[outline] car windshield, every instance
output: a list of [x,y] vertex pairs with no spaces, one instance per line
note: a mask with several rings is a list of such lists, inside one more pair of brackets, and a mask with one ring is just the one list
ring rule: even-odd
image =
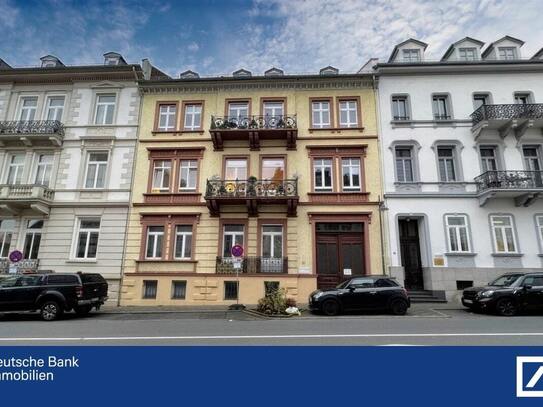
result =
[[495,280],[493,281],[489,284],[490,286],[507,287],[511,286],[513,283],[519,279],[521,275],[515,274],[513,275],[504,275],[499,277]]
[[347,280],[343,282],[336,286],[337,287],[335,288],[342,289],[347,287],[351,280]]

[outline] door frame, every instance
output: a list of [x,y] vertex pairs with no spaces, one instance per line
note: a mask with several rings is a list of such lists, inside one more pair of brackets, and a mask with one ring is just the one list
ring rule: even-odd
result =
[[[420,220],[419,218],[415,218],[411,220],[411,218],[402,218],[398,220],[398,233],[400,245],[399,246],[400,258],[401,266],[403,267],[404,275],[404,285],[407,289],[424,289],[424,278],[422,258],[421,243],[421,235],[420,231],[421,227]],[[417,270],[420,275],[421,287],[410,287],[408,288],[406,267],[403,261],[405,255],[403,251],[402,236],[402,229],[400,226],[400,222],[405,223],[411,222],[416,223],[416,238],[411,238],[407,237],[406,240],[412,240],[414,244],[416,241],[416,247],[418,252],[419,264],[419,270]]]

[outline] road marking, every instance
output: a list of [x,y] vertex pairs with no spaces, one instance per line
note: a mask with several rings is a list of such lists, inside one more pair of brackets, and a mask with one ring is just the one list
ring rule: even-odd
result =
[[1,337],[0,342],[27,341],[128,341],[133,341],[146,340],[150,341],[161,340],[218,340],[241,339],[307,339],[344,338],[403,338],[468,337],[543,337],[543,332],[527,332],[525,333],[415,333],[393,334],[303,334],[281,335],[208,335],[186,336],[129,336],[107,337],[21,337],[13,338]]

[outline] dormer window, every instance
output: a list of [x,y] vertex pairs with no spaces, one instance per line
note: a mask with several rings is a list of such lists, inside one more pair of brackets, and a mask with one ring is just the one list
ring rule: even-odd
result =
[[498,48],[499,54],[499,58],[502,60],[513,60],[517,59],[517,51],[515,47],[500,47]]
[[108,65],[118,65],[118,58],[113,57],[109,57],[105,59],[105,64]]
[[421,61],[421,57],[420,50],[418,49],[405,49],[403,50],[402,51],[402,57],[404,62],[419,62]]
[[460,48],[459,51],[459,59],[465,61],[472,61],[477,60],[477,52],[476,48]]

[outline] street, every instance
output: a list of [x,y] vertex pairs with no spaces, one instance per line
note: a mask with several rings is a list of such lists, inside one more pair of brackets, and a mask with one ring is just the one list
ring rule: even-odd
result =
[[197,311],[133,312],[127,313],[108,311],[92,314],[85,318],[77,318],[69,313],[61,320],[53,322],[42,322],[36,314],[6,314],[0,317],[0,345],[12,345],[391,345],[543,345],[543,315],[526,315],[509,318],[471,313],[459,308],[434,307],[430,304],[415,304],[406,317],[399,317],[388,315],[349,315],[337,317],[329,317],[307,314],[301,317],[282,319],[269,319],[238,311]]

